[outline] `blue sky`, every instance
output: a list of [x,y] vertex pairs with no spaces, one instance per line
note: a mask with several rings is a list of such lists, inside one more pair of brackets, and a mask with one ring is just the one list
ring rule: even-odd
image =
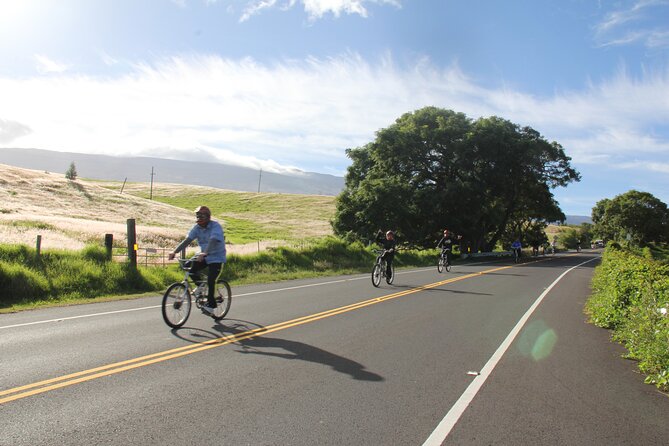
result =
[[[299,170],[344,175],[349,162],[344,150],[373,141],[376,131],[392,124],[401,114],[431,105],[462,112],[473,119],[495,115],[539,131],[546,139],[559,142],[583,177],[581,182],[553,191],[565,214],[589,215],[595,202],[634,189],[646,191],[669,204],[669,0],[590,1],[581,0],[119,0],[0,0],[0,146],[121,155],[146,155],[180,159],[213,160],[281,172]],[[169,175],[158,173],[157,181],[169,182]]]

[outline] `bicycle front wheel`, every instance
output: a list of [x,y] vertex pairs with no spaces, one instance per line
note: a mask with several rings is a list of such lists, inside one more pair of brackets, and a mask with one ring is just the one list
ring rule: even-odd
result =
[[162,302],[162,312],[163,318],[167,325],[173,328],[179,328],[185,323],[189,316],[191,309],[191,303],[190,294],[187,286],[183,283],[173,283],[167,290],[164,295]]
[[215,295],[217,306],[212,316],[214,320],[220,320],[224,318],[229,311],[231,305],[232,297],[230,285],[224,279],[219,279],[217,282]]
[[381,281],[382,273],[382,268],[380,264],[376,263],[373,268],[371,277],[372,281],[372,283],[375,287],[379,287]]
[[439,273],[442,273],[444,269],[444,261],[443,257],[440,257],[438,262],[437,269]]

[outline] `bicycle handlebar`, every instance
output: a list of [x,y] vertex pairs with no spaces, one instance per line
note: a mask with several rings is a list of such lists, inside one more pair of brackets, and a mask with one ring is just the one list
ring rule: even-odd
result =
[[188,259],[180,258],[177,259],[179,263],[181,269],[185,270],[186,271],[190,271],[192,267],[192,264],[197,260],[198,256],[197,254]]

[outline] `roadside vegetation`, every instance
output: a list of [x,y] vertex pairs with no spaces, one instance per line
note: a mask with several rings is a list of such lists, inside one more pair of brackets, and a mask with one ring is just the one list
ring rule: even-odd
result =
[[615,198],[601,200],[593,209],[593,235],[609,241],[600,264],[596,269],[592,284],[593,293],[586,305],[586,312],[594,324],[612,330],[613,339],[623,344],[628,350],[628,358],[638,361],[639,370],[646,375],[646,383],[653,384],[662,391],[669,391],[669,215],[666,204],[649,194],[632,190]]
[[638,361],[639,370],[647,375],[646,382],[655,385],[661,390],[669,391],[669,261],[666,248],[653,250],[649,247],[642,249],[622,248],[619,244],[609,244],[604,254],[601,265],[597,267],[592,283],[593,294],[586,304],[586,311],[595,325],[612,330],[613,339],[623,344],[628,350],[627,357]]
[[[18,245],[0,245],[0,288],[4,290],[0,298],[0,312],[9,312],[46,306],[81,303],[122,298],[126,295],[136,295],[140,293],[161,294],[170,283],[183,279],[183,275],[176,263],[166,267],[133,267],[128,263],[108,260],[104,248],[92,245],[78,251],[53,250],[43,251],[39,257],[35,249]],[[359,243],[349,244],[333,237],[327,237],[304,248],[277,247],[258,253],[243,255],[230,255],[222,274],[233,286],[237,285],[333,275],[370,272],[375,256],[373,251]],[[397,255],[395,264],[398,268],[434,265],[437,250],[427,251],[404,251]]]

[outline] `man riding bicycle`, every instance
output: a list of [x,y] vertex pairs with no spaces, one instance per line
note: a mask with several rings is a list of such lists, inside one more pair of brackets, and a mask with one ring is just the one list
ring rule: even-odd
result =
[[196,219],[196,223],[190,230],[186,238],[167,256],[170,260],[174,259],[177,253],[186,248],[193,240],[197,240],[200,250],[196,262],[191,266],[190,275],[197,284],[201,279],[200,271],[208,269],[207,279],[208,287],[207,305],[201,308],[206,313],[213,314],[217,304],[214,295],[216,287],[216,281],[224,263],[226,262],[226,255],[225,238],[223,228],[217,221],[211,220],[211,212],[209,208],[205,206],[199,206],[195,211]]
[[384,254],[383,252],[382,257],[386,262],[386,276],[387,280],[390,280],[392,273],[392,263],[394,258],[394,254],[396,249],[396,241],[394,238],[394,233],[392,230],[388,230],[385,234],[385,238],[380,228],[377,233],[375,241],[384,249]]
[[451,232],[447,229],[444,229],[443,236],[439,242],[438,241],[437,248],[442,248],[442,255],[446,255],[447,264],[451,265],[452,246],[455,244],[459,244],[459,240],[463,237],[460,235],[457,236]]

